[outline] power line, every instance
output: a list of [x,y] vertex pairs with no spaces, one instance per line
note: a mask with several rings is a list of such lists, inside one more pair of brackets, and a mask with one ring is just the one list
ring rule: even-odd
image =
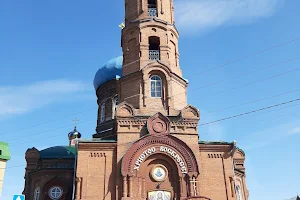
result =
[[51,120],[42,122],[37,124],[21,128],[13,130],[8,132],[0,133],[1,136],[4,135],[11,133],[18,132],[22,130],[24,130],[39,126],[45,124],[57,121],[63,119],[67,118],[71,116],[81,114],[88,111],[93,110],[96,108],[91,108],[86,110],[85,110],[75,113],[71,114],[61,117]]
[[7,169],[12,168],[25,167],[27,165],[17,165],[15,166],[8,167],[4,168],[0,168],[1,169]]
[[[223,92],[224,92],[236,89],[250,85],[260,82],[268,80],[274,78],[285,75],[289,73],[295,72],[300,70],[300,68],[298,68],[291,70],[287,71],[271,76],[261,79],[256,80],[248,83],[244,84],[238,86],[223,90],[213,93],[211,93],[207,95],[204,96],[206,97],[194,97],[194,99],[200,99],[205,98],[209,96],[211,96],[222,93]],[[185,102],[184,100],[184,102],[180,102],[179,105],[187,102]]]
[[[205,123],[199,124],[198,126],[200,127],[206,125],[212,124],[217,122],[227,120],[233,118],[242,117],[240,116],[246,115],[257,112],[269,109],[275,107],[281,106],[287,104],[298,101],[300,100],[300,98],[298,99],[297,99],[289,101],[274,105],[266,107],[252,111],[251,111],[244,113],[228,117],[213,121]],[[35,141],[44,140],[42,139],[47,139],[59,136],[62,134],[58,134],[56,135],[48,136],[47,138],[37,139],[38,140],[33,140],[22,142],[23,143],[27,143]],[[117,134],[113,134],[111,135],[105,136],[98,138],[101,139],[109,137],[116,136],[117,136]],[[87,120],[82,122],[80,123],[84,123],[93,120]],[[63,127],[60,127],[56,129],[60,129]],[[45,132],[41,132],[38,134],[46,132],[44,131]],[[18,141],[20,141],[19,139]]]
[[[229,65],[236,62],[240,61],[255,55],[269,51],[276,48],[281,47],[296,41],[300,40],[300,37],[296,37],[296,38],[270,47],[265,49],[254,52],[238,58],[234,60],[226,62],[226,63],[220,65],[204,71],[199,73],[205,73],[212,70],[220,68],[224,66]],[[57,118],[52,120],[46,121],[41,123],[26,127],[3,133],[0,134],[1,135],[9,134],[10,133],[19,131],[35,127],[45,124],[53,122],[58,120],[61,119],[67,118],[67,117],[82,113],[94,109],[89,109],[87,110],[72,114],[62,117]],[[133,95],[129,97],[126,97],[124,100],[137,96],[141,95],[139,94],[135,95]],[[140,60],[139,58],[131,63],[124,65],[125,66],[131,64]],[[209,85],[213,85],[217,83],[210,83],[212,84],[207,84]],[[208,87],[206,86],[200,86],[203,87]],[[231,79],[235,77],[230,78]],[[180,94],[175,94],[178,95]],[[197,73],[196,75],[198,75]],[[174,94],[173,96],[175,96]]]
[[[279,116],[282,117],[280,116],[290,115],[290,113],[284,113],[286,114],[282,114],[266,118],[265,116],[263,120],[255,121],[257,123],[263,122],[273,118],[278,118]],[[283,108],[271,110],[267,112],[262,113],[264,114],[277,111],[280,110],[285,109],[296,106],[299,106],[300,104],[295,104],[297,105],[288,106]],[[242,124],[241,123],[237,123],[233,126],[230,126],[230,128],[239,127],[237,126],[242,126]]]
[[[25,167],[27,166],[23,164],[23,165],[10,166],[5,168],[0,168],[1,169],[8,169],[21,167]],[[272,112],[288,108],[295,106],[299,106],[300,104],[296,104],[296,105],[286,107],[274,110],[268,111],[271,112]],[[289,115],[289,113],[285,113],[287,114],[281,115],[283,114],[274,116],[268,118],[264,118],[266,119],[279,118],[277,117],[282,116]],[[120,144],[119,145],[119,146],[124,145],[126,145],[134,143],[135,142],[126,142],[128,143]],[[266,120],[261,120],[257,121],[257,123],[259,123],[264,121]],[[240,126],[241,126],[241,124],[237,124],[236,126],[233,127]],[[210,133],[201,133],[204,134],[212,134]],[[109,137],[111,137],[110,135]],[[200,132],[199,133],[200,135]]]
[[272,50],[276,48],[281,47],[296,41],[300,40],[300,37],[297,37],[297,38],[281,43],[265,49],[254,52],[238,58],[227,62],[218,66],[205,70],[199,73],[194,73],[193,76],[196,75],[203,74],[211,71],[228,65],[244,60],[248,58],[259,54],[262,53]]
[[[51,132],[57,130],[64,129],[62,128],[71,127],[75,125],[65,125],[67,126],[63,126],[56,128],[44,131],[38,132],[34,134],[30,134],[30,136],[37,135],[39,135],[43,133]],[[11,142],[12,141],[20,141],[20,139],[25,138],[27,138],[27,136],[23,137],[13,138],[14,139],[9,141]],[[61,135],[63,134],[58,134],[56,135],[48,136],[45,138],[42,139],[54,138],[52,136],[56,137]],[[96,120],[94,119],[89,119],[91,120],[86,120],[79,123],[78,124],[84,123]],[[39,141],[39,138],[38,140],[34,140],[26,142],[21,142],[23,143],[27,143],[35,141]]]
[[265,100],[277,97],[289,94],[299,91],[300,91],[300,89],[295,89],[297,90],[294,90],[286,92],[271,96],[267,97],[254,100],[239,104],[227,107],[214,110],[210,112],[204,114],[209,114],[214,113],[220,111],[226,110],[232,108],[234,108],[240,106],[249,104],[262,101]]
[[[214,112],[222,110],[225,110],[233,107],[237,107],[238,106],[247,104],[260,101],[271,98],[284,95],[289,94],[300,90],[298,89],[299,90],[288,91],[290,92],[283,93],[273,96],[260,99],[256,100],[241,104],[225,108],[221,109],[219,109],[215,111]],[[34,134],[30,134],[31,136],[36,135],[40,135],[40,134],[49,132],[62,129],[68,127],[72,126],[70,125],[65,125],[67,126],[63,126],[56,128],[44,131],[35,133]],[[79,124],[87,122],[96,120],[100,118],[99,116],[98,118],[89,120],[83,121],[77,124]],[[19,140],[23,138],[27,138],[27,136],[23,137],[12,138],[14,139],[19,141]],[[60,133],[59,135],[61,135]]]
[[[194,89],[191,90],[193,91],[204,88],[212,86],[235,78],[239,78],[243,76],[251,74],[255,72],[260,71],[265,69],[274,67],[294,61],[300,59],[300,56],[296,56],[298,57],[295,57],[291,59],[286,60],[270,65],[260,68],[256,69],[252,71],[240,74],[226,79],[222,79],[224,80],[214,82],[201,86]],[[182,94],[181,92],[180,94],[178,94],[174,95],[174,96]]]
[[[284,102],[270,106],[262,108],[247,112],[232,116],[217,120],[201,124],[199,126],[209,125],[215,123],[226,120],[243,116],[243,115],[247,115],[253,113],[254,113],[265,110],[276,107],[284,105],[298,101],[300,101],[300,97],[299,99],[296,99]],[[114,134],[112,135],[104,136],[96,139],[101,139],[109,137],[115,136],[118,134]],[[20,167],[24,166],[23,167],[26,165],[18,165],[16,166],[8,167],[5,169],[11,168]],[[123,145],[126,145],[134,143],[135,141],[133,142],[129,142],[122,144],[118,145],[120,146]],[[292,107],[292,106],[289,106],[290,107],[281,108],[276,110],[268,111],[271,112],[287,108]],[[292,105],[295,106],[296,106],[300,105],[300,104],[295,104],[297,105]],[[48,137],[46,138],[42,138],[45,139],[50,138]],[[278,117],[278,115],[275,116]],[[55,137],[57,136],[52,136]],[[87,121],[89,121],[88,119]],[[36,139],[35,141],[37,141]]]
[[[236,78],[238,78],[252,73],[258,71],[268,68],[270,68],[284,64],[290,62],[300,59],[300,56],[299,56],[286,60],[270,65],[254,70],[250,72],[243,73],[236,76],[231,77],[227,79],[224,79],[220,81],[214,82],[204,85],[197,87],[193,89],[187,91],[195,91],[204,88],[212,86],[223,82],[229,80]],[[285,74],[293,72],[293,70],[291,71],[287,71],[287,72],[282,74],[282,73],[265,79],[269,79],[274,78],[278,76],[285,75]],[[143,94],[137,94],[135,95],[134,95],[127,97],[122,100],[125,100],[130,99],[130,98],[142,95]],[[182,93],[178,93],[171,96],[168,97],[171,98],[179,95],[186,94],[186,92],[180,92]],[[214,93],[212,94],[217,94],[223,92],[222,90],[221,92]],[[185,101],[181,103],[178,104],[186,103]],[[299,69],[299,68],[295,70],[296,71],[300,70]],[[244,85],[239,86],[242,87],[246,85]],[[253,84],[255,83],[251,83],[249,84]],[[151,105],[151,101],[150,104],[148,105]],[[223,90],[226,91],[228,90]],[[231,90],[230,88],[229,90]]]
[[239,117],[253,113],[262,111],[268,109],[291,103],[298,101],[300,101],[300,98],[299,98],[297,99],[296,99],[284,102],[277,104],[271,106],[265,107],[258,109],[250,111],[236,115],[235,115],[228,117],[224,118],[209,122],[200,124],[198,125],[201,126],[212,124],[217,122],[224,121],[230,119]]

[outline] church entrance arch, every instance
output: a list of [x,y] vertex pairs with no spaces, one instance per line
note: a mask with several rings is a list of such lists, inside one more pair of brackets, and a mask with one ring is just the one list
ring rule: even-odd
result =
[[145,189],[146,195],[149,199],[153,200],[160,199],[164,200],[175,199],[180,199],[180,178],[179,173],[180,173],[174,160],[165,154],[158,153],[150,156],[145,160],[136,174],[137,177],[142,177],[145,181],[146,188]]
[[123,178],[123,197],[131,197],[130,199],[148,198],[153,200],[164,199],[162,200],[177,199],[183,199],[191,195],[193,188],[191,184],[191,180],[197,178],[199,174],[198,165],[193,152],[183,141],[169,134],[169,128],[168,119],[159,113],[148,120],[147,129],[148,127],[149,134],[136,142],[131,146],[122,159],[121,170]]

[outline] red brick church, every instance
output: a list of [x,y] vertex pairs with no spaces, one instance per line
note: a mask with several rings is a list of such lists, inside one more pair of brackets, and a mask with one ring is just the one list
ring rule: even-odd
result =
[[111,60],[99,69],[95,76],[94,85],[99,105],[96,132],[91,139],[81,139],[81,135],[76,129],[69,133],[70,146],[57,146],[42,150],[30,149],[26,152],[26,166],[24,194],[27,199],[42,200],[46,199],[107,200],[183,200],[187,199],[202,200],[248,200],[249,194],[246,185],[246,179],[244,163],[246,154],[232,142],[199,141],[198,125],[200,118],[200,111],[187,103],[187,80],[183,78],[179,62],[178,40],[179,34],[175,26],[173,0],[125,0],[125,22],[122,32],[122,43],[123,56]]

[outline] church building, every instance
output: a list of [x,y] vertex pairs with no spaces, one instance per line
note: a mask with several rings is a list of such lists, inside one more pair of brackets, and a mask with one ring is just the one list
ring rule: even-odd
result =
[[237,147],[235,142],[209,141],[202,141],[197,127],[200,120],[200,111],[187,103],[187,93],[188,81],[184,78],[180,67],[178,42],[179,34],[175,26],[173,0],[125,0],[125,22],[122,30],[121,43],[123,55],[109,61],[95,74],[94,85],[97,97],[98,113],[96,132],[91,139],[81,139],[81,134],[75,129],[69,135],[70,145],[53,147],[40,151],[34,148],[30,149],[26,152],[26,166],[24,194],[28,200],[50,199],[103,200],[213,200],[248,200],[249,193],[246,185],[245,162],[245,153]]

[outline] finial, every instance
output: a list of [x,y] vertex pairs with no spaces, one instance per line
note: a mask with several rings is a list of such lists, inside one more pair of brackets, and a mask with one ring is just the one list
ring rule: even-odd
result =
[[77,121],[78,123],[79,119],[77,117],[73,120],[75,129],[76,129]]
[[234,147],[235,146],[236,146],[237,143],[236,140],[233,140]]
[[125,23],[123,21],[119,26],[119,28],[124,29],[125,27]]

